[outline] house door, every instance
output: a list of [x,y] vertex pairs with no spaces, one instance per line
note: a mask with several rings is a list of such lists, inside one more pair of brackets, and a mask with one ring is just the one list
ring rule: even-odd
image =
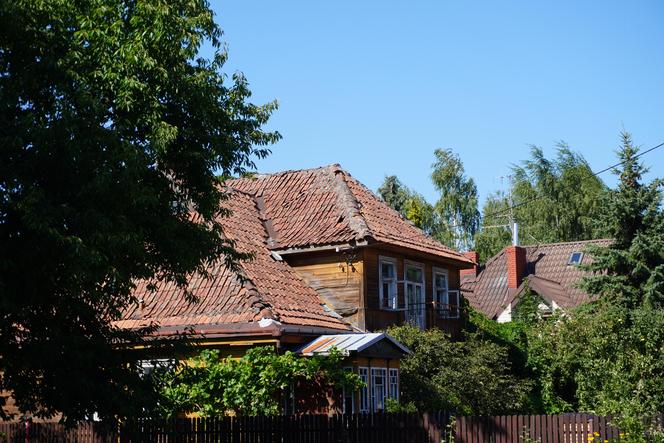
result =
[[406,321],[423,329],[426,327],[425,317],[426,307],[425,302],[424,279],[423,269],[420,266],[406,265],[406,280],[405,284],[406,292]]

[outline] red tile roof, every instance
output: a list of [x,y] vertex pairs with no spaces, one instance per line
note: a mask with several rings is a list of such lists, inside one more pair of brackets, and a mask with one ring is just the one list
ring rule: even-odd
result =
[[[254,254],[254,259],[241,263],[241,270],[247,281],[242,282],[220,261],[209,266],[209,278],[197,274],[190,277],[187,288],[198,301],[188,302],[184,291],[172,282],[139,282],[135,292],[136,299],[143,302],[128,309],[117,325],[124,328],[138,328],[156,321],[163,331],[181,331],[186,328],[226,331],[243,330],[264,318],[273,319],[280,325],[346,330],[349,326],[323,306],[317,292],[306,284],[287,264],[271,254],[275,250],[352,243],[384,243],[410,249],[456,261],[462,266],[472,263],[466,257],[432,239],[389,207],[365,187],[337,165],[230,180],[226,184],[231,195],[221,204],[231,211],[231,215],[220,219],[225,235],[236,242],[237,250]],[[151,291],[151,283],[157,286]]]
[[[576,306],[588,300],[590,296],[575,286],[580,282],[584,272],[577,266],[568,264],[571,252],[584,252],[587,245],[609,246],[611,240],[594,240],[526,246],[526,271],[523,277],[527,277],[529,287],[542,296],[554,301],[563,308]],[[516,291],[508,291],[506,251],[503,250],[478,269],[478,275],[474,278],[462,280],[461,288],[464,296],[474,308],[482,312],[491,318],[495,318],[510,304],[523,288],[524,284]],[[590,255],[584,253],[583,264],[587,263],[592,259]]]
[[251,196],[236,191],[222,204],[233,212],[231,216],[220,219],[226,236],[236,242],[236,249],[242,252],[254,254],[254,259],[241,263],[241,270],[247,281],[242,282],[219,261],[209,268],[210,278],[197,274],[190,277],[187,289],[197,298],[197,302],[187,302],[184,290],[179,288],[173,283],[158,282],[155,292],[150,290],[146,281],[138,283],[135,293],[136,298],[143,301],[142,306],[131,307],[116,325],[125,328],[137,328],[156,321],[162,328],[182,331],[186,327],[237,324],[256,322],[264,318],[274,319],[285,325],[298,325],[345,330],[349,326],[323,309],[321,300],[315,290],[305,284],[285,262],[274,260],[267,246],[268,235],[263,225],[258,207]]
[[463,266],[473,263],[468,258],[428,236],[390,207],[338,165],[331,165],[319,168],[286,172],[232,180],[227,183],[231,187],[250,193],[257,199],[269,224],[270,244],[273,249],[304,248],[314,246],[363,241],[393,245],[457,261]]

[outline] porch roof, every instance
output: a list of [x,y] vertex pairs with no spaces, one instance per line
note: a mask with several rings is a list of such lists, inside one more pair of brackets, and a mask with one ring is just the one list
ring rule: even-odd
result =
[[410,350],[390,336],[384,333],[356,333],[350,334],[323,335],[300,348],[297,353],[304,356],[323,355],[328,355],[332,347],[336,348],[346,355],[352,352],[359,353],[382,341],[385,341],[394,346],[405,354],[409,354]]

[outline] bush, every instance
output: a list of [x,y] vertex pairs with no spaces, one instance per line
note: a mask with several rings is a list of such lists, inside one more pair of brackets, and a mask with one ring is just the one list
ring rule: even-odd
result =
[[412,353],[401,361],[402,402],[413,403],[418,410],[446,410],[456,414],[467,415],[485,415],[514,413],[527,411],[530,407],[528,397],[531,390],[531,383],[512,374],[507,348],[481,338],[475,334],[468,335],[466,342],[452,342],[448,336],[438,329],[422,330],[413,326],[407,325],[388,329],[388,333],[396,339],[411,349]]

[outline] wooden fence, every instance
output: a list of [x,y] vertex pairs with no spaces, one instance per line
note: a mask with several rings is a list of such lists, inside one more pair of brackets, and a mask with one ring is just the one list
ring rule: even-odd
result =
[[[620,442],[620,431],[611,425],[610,418],[586,414],[474,417],[459,417],[455,420],[446,411],[420,414],[389,414],[324,416],[319,415],[269,417],[228,417],[201,419],[158,420],[142,419],[126,423],[114,429],[103,428],[99,423],[85,422],[69,430],[58,423],[32,423],[28,428],[22,423],[0,423],[0,443],[144,443],[379,443],[437,443],[453,441],[459,443],[507,443],[528,441],[545,443]],[[661,430],[664,422],[664,415],[650,421]]]
[[95,443],[117,443],[117,436],[115,431],[98,423],[92,422],[83,422],[74,427],[69,428],[59,423],[47,422],[29,423],[26,427],[26,423],[10,423],[0,422],[0,443]]
[[620,439],[620,431],[610,423],[610,419],[606,417],[586,414],[566,414],[562,415],[549,415],[474,417],[458,417],[456,424],[455,441],[461,443],[503,443],[520,442],[526,440],[544,443],[585,443],[589,442],[602,443],[606,441],[617,443]]

